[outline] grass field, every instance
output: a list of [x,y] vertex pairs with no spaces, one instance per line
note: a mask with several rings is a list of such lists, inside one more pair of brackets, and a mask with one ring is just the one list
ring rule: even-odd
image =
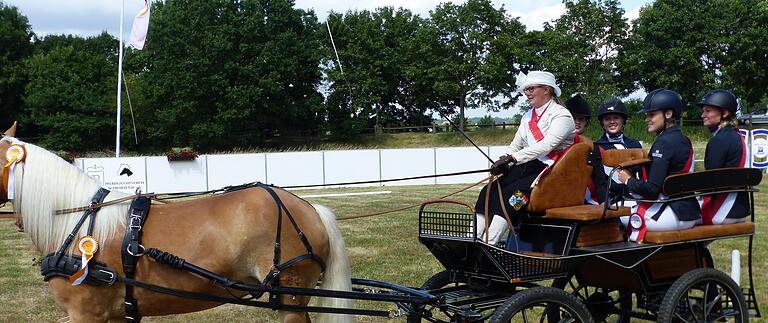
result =
[[[353,277],[374,279],[412,286],[418,286],[433,274],[441,270],[441,266],[417,240],[417,210],[412,209],[379,216],[339,222],[352,262]],[[62,310],[58,309],[39,273],[37,261],[41,256],[30,250],[29,242],[23,234],[16,231],[13,220],[0,220],[0,297],[0,322],[52,322],[67,316]],[[351,216],[410,204],[456,190],[462,186],[456,185],[435,186],[385,187],[302,191],[298,194],[313,194],[347,192],[363,192],[389,190],[391,194],[314,198],[308,200],[331,207],[339,217]],[[757,227],[755,251],[755,280],[762,312],[768,315],[768,261],[768,239],[765,235],[768,223],[764,218],[768,211],[768,183],[764,182],[760,187],[762,191],[756,195],[757,204]],[[276,316],[268,310],[227,305],[218,308],[198,313],[157,318],[146,318],[150,322],[209,322],[213,321],[246,322],[274,321]],[[746,239],[719,240],[710,247],[720,269],[729,272],[731,250],[737,248],[742,251],[743,269],[742,282],[746,282]],[[478,189],[471,189],[457,196],[462,200],[473,202]],[[394,310],[395,306],[388,304],[372,305],[378,309]],[[383,319],[361,318],[361,321],[386,321]],[[755,321],[768,321],[763,318]]]

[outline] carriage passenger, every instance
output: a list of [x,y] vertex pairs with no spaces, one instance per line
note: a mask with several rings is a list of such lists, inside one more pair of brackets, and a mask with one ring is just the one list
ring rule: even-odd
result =
[[574,143],[581,142],[583,137],[581,136],[585,131],[589,124],[591,116],[591,109],[587,101],[580,95],[577,94],[565,101],[565,106],[571,114],[574,120],[575,129],[576,133],[574,139]]
[[[605,200],[606,196],[608,176],[613,168],[602,165],[602,155],[605,150],[616,149],[620,149],[643,148],[640,142],[625,135],[624,131],[629,115],[625,105],[619,98],[612,98],[604,102],[598,110],[597,116],[605,133],[595,142],[593,172],[591,177],[595,184],[594,192],[595,199],[600,203],[606,202]],[[612,180],[610,198],[624,195],[625,186],[618,181],[618,174],[614,173]],[[635,174],[639,170],[631,169],[631,173]],[[625,204],[625,206],[631,206],[635,204]]]
[[[656,200],[664,200],[668,198],[661,193],[663,181],[667,176],[675,174],[689,173],[693,171],[693,149],[690,141],[681,131],[680,127],[675,124],[675,120],[679,120],[682,110],[680,95],[673,91],[666,89],[658,89],[649,93],[646,97],[643,104],[643,110],[646,114],[645,120],[648,132],[655,132],[657,136],[649,151],[650,164],[644,167],[642,179],[634,178],[629,170],[620,170],[619,175],[620,182],[624,183],[631,194],[636,198]],[[629,222],[628,232],[631,241],[643,241],[646,231],[664,231],[686,229],[693,227],[700,218],[699,211],[699,205],[695,197],[675,201],[650,203],[640,202],[632,208],[632,215],[623,219],[623,223]]]
[[[747,161],[746,145],[744,139],[739,132],[733,119],[738,106],[736,97],[732,92],[722,89],[716,89],[707,93],[698,104],[702,109],[701,115],[704,126],[708,128],[713,135],[706,146],[705,157],[705,170],[730,167],[746,167]],[[711,224],[723,224],[745,222],[749,213],[749,200],[746,192],[735,192],[704,196],[700,199],[701,207],[702,223],[706,225]]]
[[[532,108],[523,115],[518,129],[507,150],[508,154],[501,157],[491,167],[493,175],[503,174],[493,186],[482,189],[476,203],[478,236],[482,238],[487,214],[492,218],[488,231],[488,243],[496,244],[508,225],[503,215],[506,209],[514,226],[518,226],[520,219],[525,213],[527,203],[535,180],[547,167],[552,165],[573,142],[575,128],[573,118],[566,108],[561,105],[558,98],[561,92],[552,73],[540,71],[531,71],[526,76],[522,86],[523,91]],[[502,192],[500,197],[498,191],[499,185]]]
[[[574,144],[585,141],[587,138],[582,136],[588,126],[591,116],[591,109],[587,101],[578,94],[565,101],[565,105],[572,115],[574,120],[576,133],[574,139]],[[584,200],[585,204],[590,204],[595,205],[600,204],[596,198],[596,185],[594,179],[589,177],[585,193]]]

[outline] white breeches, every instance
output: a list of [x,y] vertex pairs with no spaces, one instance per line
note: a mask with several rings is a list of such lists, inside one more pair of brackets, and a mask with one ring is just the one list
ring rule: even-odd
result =
[[[508,224],[505,219],[501,216],[496,215],[491,222],[488,229],[488,244],[492,245],[496,245],[499,241],[504,233],[508,228]],[[486,218],[484,214],[476,213],[477,233],[477,237],[483,241],[485,241],[485,235],[483,234],[485,229]]]
[[[669,231],[687,229],[694,227],[698,220],[684,221],[679,220],[671,207],[667,206],[657,220],[653,220],[652,217],[657,211],[658,207],[655,205],[649,209],[644,216],[646,228],[646,231]],[[620,218],[622,225],[626,228],[630,216],[625,216]],[[637,207],[633,207],[633,211],[635,211]]]

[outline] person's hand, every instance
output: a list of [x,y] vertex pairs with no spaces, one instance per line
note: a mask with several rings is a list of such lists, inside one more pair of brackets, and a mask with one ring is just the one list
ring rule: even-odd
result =
[[618,176],[619,180],[622,184],[626,184],[629,178],[633,177],[632,176],[629,171],[625,169],[621,169],[618,173]]
[[492,175],[497,175],[505,173],[508,169],[508,164],[516,161],[515,160],[511,155],[505,155],[503,156],[502,156],[495,162],[493,164],[490,171]]

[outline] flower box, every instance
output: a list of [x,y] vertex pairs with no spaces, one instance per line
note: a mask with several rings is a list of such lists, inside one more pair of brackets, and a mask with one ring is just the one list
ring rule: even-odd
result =
[[189,161],[194,160],[200,155],[196,151],[189,147],[185,147],[181,148],[172,148],[166,152],[166,154],[168,161]]

